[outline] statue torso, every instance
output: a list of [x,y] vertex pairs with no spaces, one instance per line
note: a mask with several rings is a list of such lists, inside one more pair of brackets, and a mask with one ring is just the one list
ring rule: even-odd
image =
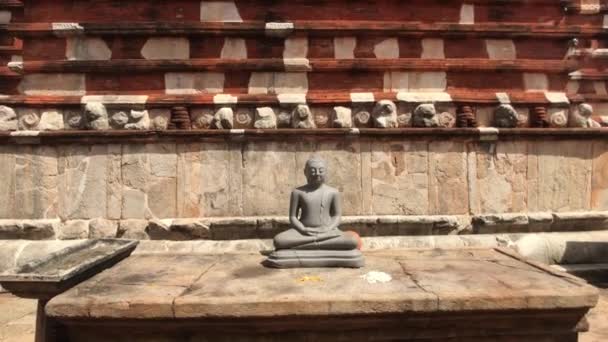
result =
[[317,189],[311,190],[307,190],[306,187],[302,187],[295,190],[298,194],[299,198],[300,220],[306,227],[321,227],[328,226],[331,220],[332,201],[337,190],[324,184]]

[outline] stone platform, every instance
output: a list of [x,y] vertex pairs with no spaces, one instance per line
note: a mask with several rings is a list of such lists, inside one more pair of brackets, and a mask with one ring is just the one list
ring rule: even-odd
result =
[[45,312],[56,325],[56,336],[59,340],[80,341],[192,341],[279,340],[335,341],[378,340],[434,341],[577,341],[578,332],[586,330],[585,313],[597,303],[598,293],[595,288],[572,276],[526,261],[503,249],[476,249],[381,251],[366,253],[367,267],[360,269],[298,269],[278,270],[261,267],[263,256],[256,254],[142,254],[134,255],[50,301]]

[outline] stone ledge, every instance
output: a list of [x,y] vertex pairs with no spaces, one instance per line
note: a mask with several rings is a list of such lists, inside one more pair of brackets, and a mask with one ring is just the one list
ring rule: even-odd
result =
[[[94,238],[124,238],[142,240],[212,240],[269,239],[290,227],[289,219],[285,216],[262,216],[258,217],[229,217],[158,219],[148,220],[141,219],[109,220],[98,218],[90,220],[0,220],[0,239],[15,239],[46,240],[51,239],[68,240]],[[343,217],[341,229],[354,231],[363,236],[409,236],[432,235],[546,232],[608,230],[608,212],[584,212],[542,213],[523,213],[489,214],[472,216],[460,215],[424,215],[414,216],[396,215],[374,216],[349,216]]]
[[[108,131],[37,131],[36,136],[15,134],[17,132],[0,132],[0,144],[9,145],[51,145],[76,143],[83,144],[157,143],[166,142],[187,142],[211,140],[240,141],[244,139],[253,139],[273,141],[277,140],[284,141],[292,139],[300,140],[303,136],[321,139],[342,139],[346,136],[350,139],[384,137],[425,138],[439,140],[450,139],[465,139],[475,141],[484,141],[487,137],[481,129],[471,128],[357,128],[357,134],[353,134],[352,129],[327,128],[329,129],[243,129],[238,131],[242,134],[235,135],[232,130],[219,130],[209,129],[193,130],[137,131],[118,130]],[[560,128],[556,129],[546,128],[524,128],[520,129],[496,129],[495,140],[534,139],[569,139],[587,139],[604,138],[608,136],[608,128]]]

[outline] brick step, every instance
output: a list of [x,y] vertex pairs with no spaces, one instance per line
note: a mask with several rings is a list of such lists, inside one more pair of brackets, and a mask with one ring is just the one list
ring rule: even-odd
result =
[[[438,22],[434,23],[383,21],[355,21],[303,20],[288,22],[249,21],[237,22],[138,22],[134,21],[105,23],[101,22],[89,23],[74,22],[73,17],[71,22],[41,22],[13,23],[9,25],[0,25],[0,31],[6,31],[17,37],[32,37],[66,35],[89,35],[93,36],[106,35],[151,35],[174,36],[179,35],[235,36],[287,36],[293,34],[305,34],[311,36],[323,36],[327,37],[357,35],[371,36],[376,35],[390,35],[406,37],[474,37],[515,38],[529,37],[537,39],[559,38],[563,39],[593,37],[605,37],[608,33],[601,25],[551,23],[546,24],[530,23],[502,23],[492,22],[471,24],[460,24],[456,22]],[[114,22],[120,19],[110,17]]]
[[564,15],[564,7],[557,1],[542,0],[528,1],[481,0],[469,1],[413,0],[406,3],[395,0],[376,1],[354,0],[337,0],[318,2],[312,2],[304,0],[276,1],[270,3],[266,0],[241,0],[216,2],[181,0],[172,1],[161,6],[157,2],[135,1],[128,1],[128,5],[118,5],[112,0],[84,0],[75,2],[51,1],[37,4],[28,9],[27,21],[34,22],[52,18],[54,22],[77,21],[83,22],[100,21],[137,21],[148,20],[182,22],[187,21],[226,21],[271,20],[277,21],[296,20],[379,20],[434,22],[439,20],[457,22],[473,19],[476,24],[491,21],[535,22],[560,21]]
[[[146,36],[103,36],[63,37],[27,37],[24,52],[24,61],[94,60],[123,59],[145,59],[150,60],[173,59],[210,59],[214,58],[235,59],[297,58],[348,59],[372,58],[383,59],[409,58],[430,59],[461,59],[465,58],[503,60],[563,60],[569,57],[570,45],[568,39],[538,39],[527,37],[512,39],[502,39],[471,37],[424,38],[389,36],[363,36],[341,37],[297,36],[285,38],[273,38],[262,36],[247,37],[191,36],[162,37]],[[591,40],[582,39],[581,44],[593,44]],[[576,62],[578,58],[568,58]]]
[[319,72],[354,71],[437,71],[478,72],[493,71],[518,71],[548,73],[561,73],[576,70],[576,65],[570,62],[562,60],[530,60],[526,59],[512,60],[470,59],[422,59],[416,58],[382,59],[361,58],[357,59],[308,59],[304,58],[268,59],[252,59],[199,59],[177,60],[153,60],[135,59],[96,61],[28,61],[18,64],[24,74],[33,73],[115,73],[128,72],[132,73],[159,72],[235,71],[302,71]]
[[[511,91],[502,93],[478,91],[463,89],[446,92],[378,92],[360,93],[338,92],[310,92],[306,94],[291,94],[273,95],[251,94],[207,94],[185,95],[136,95],[132,96],[124,95],[74,96],[35,96],[13,95],[0,98],[0,104],[12,106],[30,106],[34,107],[57,106],[76,106],[88,102],[100,102],[117,107],[138,104],[155,107],[171,107],[184,104],[195,105],[237,104],[244,105],[278,105],[282,103],[299,103],[335,105],[357,103],[372,103],[382,100],[417,103],[430,102],[434,103],[497,104],[508,102],[514,104],[546,104],[566,104],[570,101],[575,102],[580,102],[579,96],[574,96],[570,99],[564,94],[554,94],[542,92],[515,92]],[[603,97],[608,101],[608,96]]]

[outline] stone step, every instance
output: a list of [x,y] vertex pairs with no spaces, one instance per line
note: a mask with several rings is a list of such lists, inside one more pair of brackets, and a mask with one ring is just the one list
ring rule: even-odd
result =
[[67,60],[57,61],[27,61],[19,64],[19,72],[27,74],[34,73],[92,73],[99,74],[103,73],[116,74],[129,72],[133,78],[137,73],[172,72],[202,72],[206,71],[221,72],[239,71],[244,72],[252,71],[329,72],[347,71],[352,72],[379,71],[439,71],[480,73],[489,71],[512,72],[525,72],[555,74],[576,70],[576,65],[562,60],[525,59],[507,60],[496,60],[469,58],[447,59],[393,58],[372,58],[341,59],[325,58],[302,58],[290,58],[202,59],[192,58],[185,60],[172,60],[118,59],[102,61]]

